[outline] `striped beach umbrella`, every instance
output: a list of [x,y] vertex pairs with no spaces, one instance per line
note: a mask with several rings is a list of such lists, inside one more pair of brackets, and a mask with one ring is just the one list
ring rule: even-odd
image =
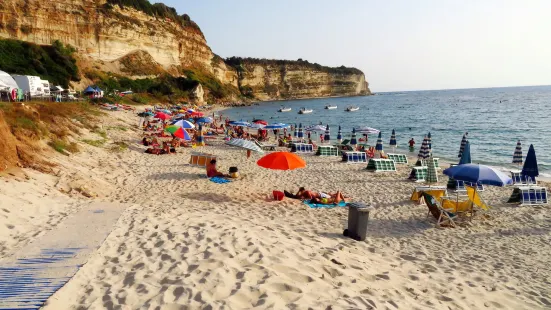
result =
[[302,139],[303,137],[304,139],[304,134],[302,126],[302,123],[299,124],[298,133],[298,138]]
[[395,147],[397,146],[396,135],[395,131],[393,128],[392,133],[390,140],[390,146]]
[[428,159],[430,156],[430,151],[428,145],[428,139],[429,138],[425,137],[422,143],[418,156],[419,159]]
[[203,124],[199,123],[198,132],[197,130],[196,137],[196,144],[201,146],[204,145],[204,141],[202,129],[202,125]]
[[180,126],[172,125],[171,126],[167,126],[165,129],[165,132],[168,132],[177,137],[184,140],[188,141],[192,140],[191,139],[187,131],[181,127]]
[[260,153],[264,153],[260,146],[253,142],[248,140],[234,138],[229,141],[228,141],[224,144],[237,147],[256,152]]
[[264,129],[281,129],[289,127],[289,125],[281,123],[274,123],[276,124],[271,124],[264,127]]
[[355,128],[353,128],[352,133],[351,139],[350,141],[350,145],[353,146],[357,145],[356,131]]
[[513,164],[522,165],[523,161],[522,150],[521,142],[522,141],[518,140],[513,156],[513,160],[512,162]]
[[339,143],[342,142],[342,136],[341,127],[339,124],[337,139]]
[[428,140],[429,150],[432,150],[432,139],[431,132],[429,132],[427,136]]
[[461,158],[466,144],[467,143],[467,139],[468,133],[465,133],[463,136],[461,143],[459,152],[458,157],[459,158]]
[[382,132],[379,132],[378,138],[376,144],[376,148],[375,146],[376,151],[383,151],[383,145],[382,136]]
[[324,138],[324,142],[325,142],[329,143],[330,139],[330,132],[329,125],[327,125],[325,132]]
[[172,125],[181,127],[185,129],[195,129],[195,128],[194,124],[186,120],[179,120],[175,122]]
[[438,182],[438,178],[436,170],[436,164],[431,154],[429,158],[427,161],[427,174],[425,178],[426,183],[436,183]]

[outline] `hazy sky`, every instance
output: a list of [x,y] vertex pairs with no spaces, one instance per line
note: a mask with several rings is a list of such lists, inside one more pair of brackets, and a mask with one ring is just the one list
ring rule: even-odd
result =
[[465,1],[439,0],[402,1],[340,0],[199,0],[195,1],[163,0],[166,4],[177,8],[179,14],[186,13],[202,28],[211,49],[222,57],[237,56],[284,59],[302,59],[330,66],[354,66],[364,71],[373,91],[387,91],[551,84],[551,0],[469,0]]

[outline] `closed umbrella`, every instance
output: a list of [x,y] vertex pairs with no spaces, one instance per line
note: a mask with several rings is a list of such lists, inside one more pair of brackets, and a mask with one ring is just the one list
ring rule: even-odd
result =
[[393,148],[397,146],[396,135],[395,131],[393,128],[390,140],[390,146],[394,147]]
[[502,186],[509,185],[513,183],[512,179],[506,175],[502,172],[488,166],[475,164],[464,164],[451,167],[444,170],[443,173],[453,179],[462,181],[466,182],[483,184],[497,186]]
[[338,142],[341,143],[342,141],[342,137],[341,126],[339,125],[337,137]]
[[276,170],[292,170],[306,167],[306,162],[299,156],[294,153],[286,152],[273,152],[261,158],[257,163],[260,166],[264,168]]
[[375,149],[380,152],[383,151],[383,145],[382,136],[382,132],[379,132],[378,138],[377,140]]
[[458,157],[461,158],[463,151],[467,142],[467,139],[468,133],[465,133],[463,136],[461,143],[459,152]]
[[304,138],[304,134],[303,130],[302,123],[299,124],[298,133],[298,137],[299,139],[303,139]]
[[330,132],[329,125],[327,125],[325,132],[324,138],[324,142],[329,143],[330,139]]
[[298,127],[295,123],[294,130],[294,137],[297,137],[297,139],[299,134]]
[[428,140],[429,151],[430,150],[432,150],[432,139],[431,132],[429,132],[427,136]]
[[428,139],[426,136],[423,140],[418,156],[419,159],[428,159],[430,156],[430,151],[428,145]]
[[530,177],[531,177],[533,181],[539,174],[538,165],[535,150],[532,144],[531,144],[528,151],[523,168],[520,175]]
[[460,160],[458,164],[460,165],[473,163],[472,162],[471,158],[470,145],[470,144],[467,140],[467,143],[466,143]]
[[513,164],[522,165],[523,161],[522,150],[521,142],[522,141],[518,140],[513,156],[513,160],[512,162]]
[[426,183],[436,183],[438,182],[438,178],[436,170],[436,164],[431,154],[429,158],[427,161],[427,174],[425,179]]
[[353,146],[357,145],[357,140],[355,127],[354,129],[353,127],[352,134],[350,142],[350,145]]

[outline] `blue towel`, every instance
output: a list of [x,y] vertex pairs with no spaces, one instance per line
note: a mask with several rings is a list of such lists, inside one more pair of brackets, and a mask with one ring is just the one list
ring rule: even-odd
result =
[[303,202],[311,208],[327,208],[342,207],[346,207],[346,203],[345,201],[341,201],[338,205],[334,204],[328,204],[330,205],[322,204],[318,204],[310,203],[309,199]]
[[209,179],[210,181],[215,183],[220,184],[230,183],[231,181],[227,179],[220,177],[213,177]]

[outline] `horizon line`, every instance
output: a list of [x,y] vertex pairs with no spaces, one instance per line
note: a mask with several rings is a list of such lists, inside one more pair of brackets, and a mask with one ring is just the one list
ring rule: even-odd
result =
[[431,89],[407,90],[385,91],[372,91],[373,94],[382,93],[395,93],[412,92],[433,91],[437,91],[458,90],[483,89],[498,88],[507,88],[528,87],[550,87],[551,85],[551,84],[542,84],[538,85],[525,85],[503,86],[498,86],[476,87],[454,88]]

